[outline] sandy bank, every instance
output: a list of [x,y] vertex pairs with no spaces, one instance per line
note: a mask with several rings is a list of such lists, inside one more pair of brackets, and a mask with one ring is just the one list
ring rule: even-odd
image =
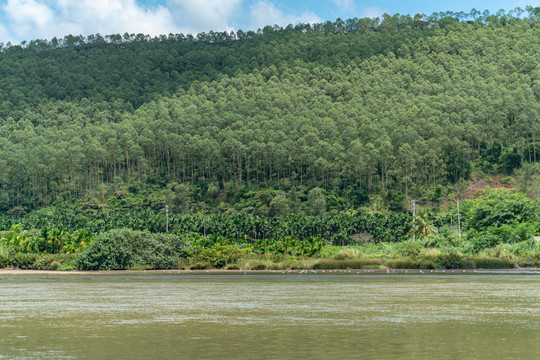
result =
[[54,276],[84,275],[93,276],[112,276],[135,275],[356,275],[361,274],[365,275],[374,274],[382,275],[401,274],[419,275],[440,274],[515,274],[540,274],[540,268],[520,268],[516,269],[475,269],[465,270],[461,269],[453,270],[449,269],[443,270],[439,269],[433,270],[405,269],[353,269],[331,270],[223,270],[219,269],[203,270],[124,270],[102,271],[61,271],[6,269],[0,269],[0,276],[27,275]]

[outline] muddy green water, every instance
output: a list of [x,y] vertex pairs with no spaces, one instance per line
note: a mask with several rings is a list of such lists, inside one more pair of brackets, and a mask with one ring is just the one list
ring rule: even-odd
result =
[[312,275],[276,276],[0,276],[0,358],[11,359],[502,359],[540,359],[540,277],[528,275],[439,276],[423,275],[395,276],[391,275],[367,276],[363,275],[323,276]]

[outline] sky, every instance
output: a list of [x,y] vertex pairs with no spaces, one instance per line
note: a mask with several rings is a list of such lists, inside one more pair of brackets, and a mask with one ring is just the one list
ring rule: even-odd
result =
[[255,30],[264,26],[276,24],[282,26],[290,24],[333,21],[339,17],[343,19],[380,16],[384,13],[395,14],[429,14],[440,11],[469,11],[473,8],[494,13],[501,9],[509,10],[529,5],[540,6],[540,0],[464,0],[442,1],[414,0],[404,1],[392,0],[193,0],[0,0],[0,42],[16,44],[35,39],[48,39],[70,35],[110,34],[139,33],[148,34],[152,36],[173,33],[194,34],[211,31]]

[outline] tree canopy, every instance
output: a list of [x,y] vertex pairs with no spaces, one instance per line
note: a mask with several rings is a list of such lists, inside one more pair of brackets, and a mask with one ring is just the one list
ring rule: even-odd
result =
[[129,206],[161,207],[167,201],[180,213],[245,211],[273,216],[302,212],[324,214],[326,210],[351,208],[379,196],[390,209],[399,210],[405,199],[412,196],[439,201],[449,186],[478,172],[489,174],[510,174],[524,164],[539,162],[540,32],[537,8],[527,8],[528,17],[518,10],[508,13],[438,13],[431,16],[386,15],[381,19],[352,19],[284,27],[268,26],[258,31],[150,37],[139,34],[75,36],[0,47],[0,211],[25,212],[58,202],[92,198],[103,204],[111,194],[119,201],[132,200]]

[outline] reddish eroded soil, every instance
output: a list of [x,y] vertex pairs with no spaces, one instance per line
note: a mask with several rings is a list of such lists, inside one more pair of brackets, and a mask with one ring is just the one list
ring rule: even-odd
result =
[[482,179],[478,179],[470,182],[468,187],[463,194],[462,199],[468,199],[479,198],[479,191],[487,189],[512,189],[516,188],[516,184],[504,184],[500,182],[500,174],[492,177],[491,181],[487,181]]

